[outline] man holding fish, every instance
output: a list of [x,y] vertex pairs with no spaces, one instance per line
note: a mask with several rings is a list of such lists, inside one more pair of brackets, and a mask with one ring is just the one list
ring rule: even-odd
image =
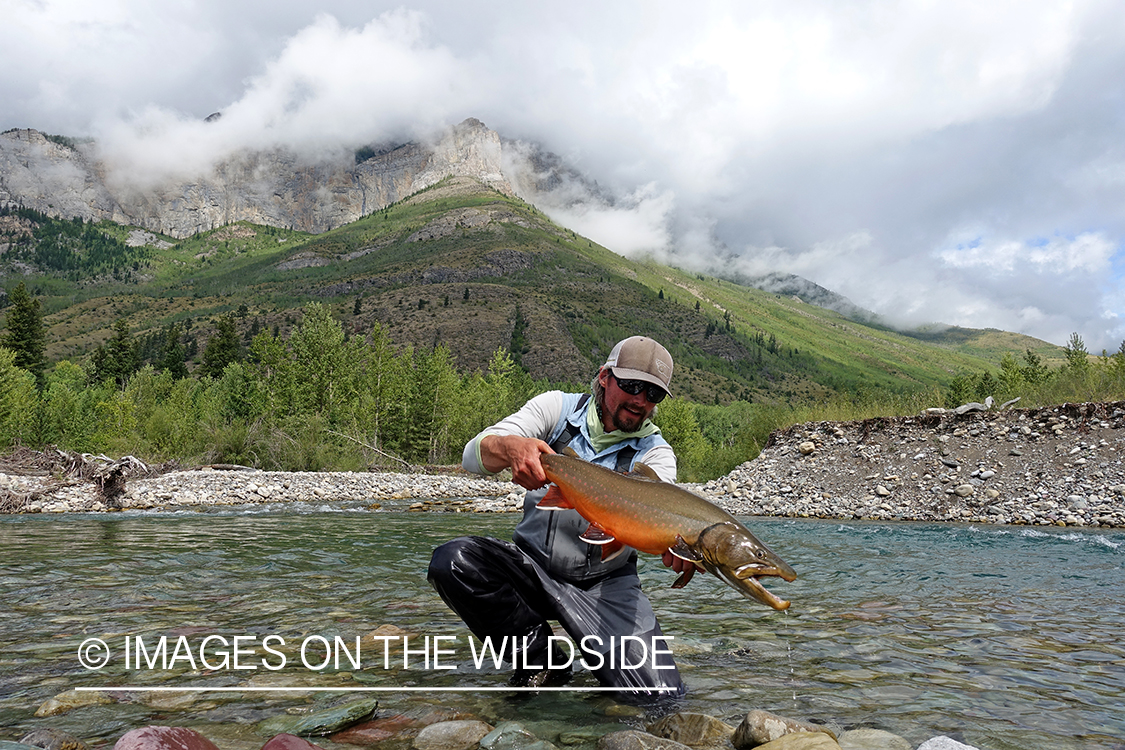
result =
[[788,606],[758,583],[758,576],[777,575],[792,581],[793,571],[722,509],[675,486],[676,456],[651,420],[657,404],[667,396],[674,364],[668,350],[650,338],[634,336],[617,343],[592,383],[592,395],[549,392],[532,398],[517,412],[479,434],[465,446],[462,466],[471,473],[492,474],[510,468],[514,482],[526,488],[523,517],[514,530],[513,543],[485,537],[459,537],[435,549],[429,571],[430,583],[480,640],[509,637],[514,686],[540,687],[564,684],[570,677],[569,659],[553,650],[549,620],[557,620],[584,654],[583,661],[602,684],[634,693],[682,695],[686,689],[637,574],[637,550],[661,555],[665,564],[682,574],[674,586],[684,586],[698,567],[715,573],[742,593],[778,609]]

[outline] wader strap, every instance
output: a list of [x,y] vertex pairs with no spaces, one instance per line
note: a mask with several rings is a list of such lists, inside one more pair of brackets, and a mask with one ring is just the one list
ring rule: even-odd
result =
[[[579,432],[580,428],[567,421],[562,432],[550,446],[557,453],[561,453],[564,448],[568,446],[573,439]],[[590,394],[584,394],[580,399],[575,409],[577,411],[585,407],[590,397]]]
[[[567,421],[566,425],[557,439],[551,444],[551,448],[557,453],[561,453],[579,432],[580,428]],[[628,473],[632,467],[632,462],[636,452],[635,448],[628,446],[621,449],[617,455],[615,470],[620,473]],[[590,394],[584,394],[575,409],[577,411],[584,408],[590,398]]]

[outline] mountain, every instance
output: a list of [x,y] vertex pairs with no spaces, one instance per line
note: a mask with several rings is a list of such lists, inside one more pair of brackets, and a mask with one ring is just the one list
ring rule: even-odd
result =
[[383,150],[367,147],[307,157],[286,149],[241,152],[217,164],[210,173],[194,179],[141,187],[114,174],[113,167],[102,160],[94,143],[49,136],[34,130],[16,129],[0,134],[0,206],[16,204],[52,215],[131,225],[180,239],[240,221],[317,233],[349,223],[451,176],[468,176],[509,195],[513,192],[502,172],[500,137],[476,119],[466,119],[432,144],[410,143]]
[[[832,292],[794,294],[780,277],[773,293],[739,281],[624,258],[554,223],[513,189],[523,192],[577,179],[558,161],[543,157],[510,181],[517,150],[475,120],[467,120],[433,145],[415,144],[361,151],[347,158],[298,167],[293,154],[245,154],[215,169],[214,175],[140,196],[112,186],[91,147],[21,129],[0,135],[0,203],[24,207],[0,217],[0,270],[6,287],[25,278],[48,312],[48,354],[53,360],[82,357],[108,338],[117,319],[152,346],[169,324],[180,323],[197,358],[219,315],[234,313],[244,343],[262,329],[284,335],[300,320],[300,308],[310,300],[324,301],[351,334],[362,335],[378,323],[399,346],[447,346],[464,371],[484,369],[496,348],[506,348],[533,376],[571,383],[587,382],[615,341],[638,332],[665,342],[677,360],[676,393],[700,402],[780,401],[870,390],[905,391],[943,385],[959,372],[992,368],[1001,354],[984,350],[967,353],[943,340],[937,345],[855,320],[814,303],[832,299]],[[1051,346],[1025,337],[1012,341],[1014,351]],[[98,221],[95,225],[58,216]]]

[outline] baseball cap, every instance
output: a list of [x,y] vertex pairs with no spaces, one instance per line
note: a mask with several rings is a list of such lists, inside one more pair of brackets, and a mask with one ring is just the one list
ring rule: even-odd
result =
[[643,336],[635,336],[623,340],[616,344],[603,367],[609,368],[618,378],[641,380],[658,386],[670,392],[669,385],[673,370],[673,359],[665,348],[654,340]]

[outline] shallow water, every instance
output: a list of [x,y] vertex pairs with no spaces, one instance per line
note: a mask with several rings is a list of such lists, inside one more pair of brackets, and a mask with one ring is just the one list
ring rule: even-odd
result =
[[[516,696],[484,689],[505,686],[505,670],[474,667],[468,632],[424,582],[431,548],[462,532],[508,537],[516,516],[374,512],[294,506],[259,506],[228,511],[52,517],[11,515],[0,523],[0,739],[17,739],[32,727],[55,726],[94,742],[111,742],[129,729],[149,723],[194,726],[225,749],[258,748],[257,720],[371,696],[328,689],[406,687],[414,690],[374,693],[387,712],[437,705],[469,710],[493,723],[514,718],[549,733],[563,727],[608,730],[613,724],[638,725],[640,717],[613,718],[605,693],[579,692]],[[745,519],[753,530],[799,572],[797,582],[767,584],[794,605],[786,614],[771,611],[706,575],[682,590],[668,589],[675,574],[643,555],[641,574],[691,692],[679,708],[711,714],[734,723],[754,707],[843,728],[872,726],[898,733],[915,744],[942,733],[982,748],[1099,748],[1125,737],[1125,531]],[[239,692],[121,692],[112,704],[81,707],[47,719],[32,715],[45,700],[74,687],[240,687]],[[349,660],[356,639],[387,623],[410,631],[409,654],[362,640],[359,670]],[[100,669],[85,669],[79,661],[79,644],[96,637],[107,643],[111,661]],[[349,650],[323,669],[310,669],[317,666],[338,635]],[[250,691],[278,687],[324,687],[310,692]],[[578,672],[572,687],[594,687],[588,674]],[[168,637],[165,655],[155,654],[160,636]],[[429,662],[436,636],[442,652]]]

